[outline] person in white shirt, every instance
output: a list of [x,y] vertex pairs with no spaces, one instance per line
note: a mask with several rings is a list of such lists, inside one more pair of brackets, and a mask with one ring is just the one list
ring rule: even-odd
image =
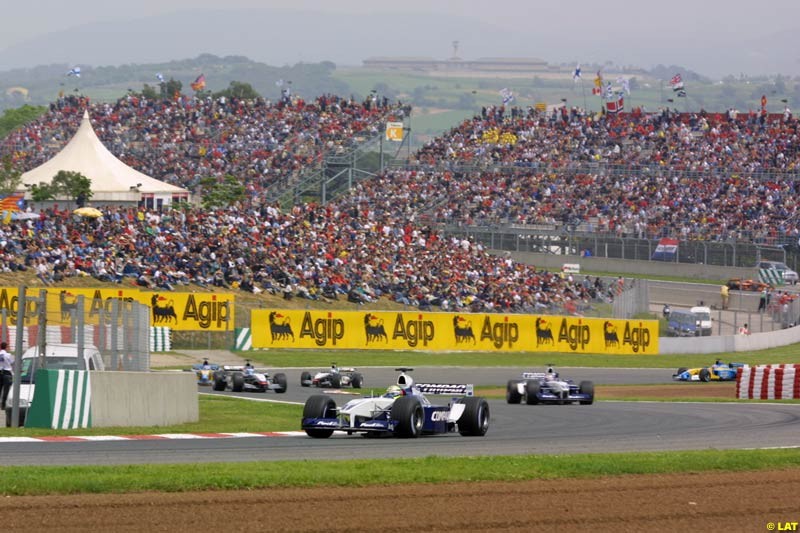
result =
[[6,351],[7,347],[7,342],[0,342],[0,410],[5,410],[7,396],[11,388],[13,381],[13,375],[12,371],[14,359],[13,356]]

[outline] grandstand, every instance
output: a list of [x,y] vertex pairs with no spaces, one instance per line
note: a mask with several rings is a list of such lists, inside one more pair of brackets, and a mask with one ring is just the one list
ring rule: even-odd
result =
[[[379,174],[354,172],[331,162],[351,158],[382,132],[384,122],[404,117],[407,108],[384,101],[357,102],[327,95],[308,103],[298,100],[277,102],[187,98],[155,102],[129,96],[114,104],[91,105],[78,97],[60,99],[43,117],[9,136],[2,147],[27,169],[53,154],[70,136],[84,108],[88,108],[102,140],[123,162],[161,179],[193,190],[202,178],[233,175],[245,185],[248,197],[242,203],[212,212],[199,209],[161,210],[100,206],[106,216],[94,222],[73,220],[66,211],[44,210],[38,220],[8,224],[2,230],[6,245],[0,258],[5,269],[36,268],[44,281],[86,274],[111,283],[127,281],[167,291],[188,283],[358,303],[384,298],[423,309],[584,314],[619,294],[601,281],[544,271],[489,254],[488,244],[447,228],[494,227],[535,234],[552,231],[601,235],[774,244],[798,237],[797,121],[789,116],[645,113],[594,116],[577,109],[536,110],[489,108],[426,145],[408,160]],[[324,168],[347,177],[335,195],[306,195],[331,178]]]

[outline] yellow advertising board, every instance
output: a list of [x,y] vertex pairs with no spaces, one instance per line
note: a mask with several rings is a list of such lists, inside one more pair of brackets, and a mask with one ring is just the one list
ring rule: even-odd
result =
[[226,331],[234,329],[235,319],[234,293],[196,293],[174,292],[151,292],[139,291],[138,302],[151,306],[151,326],[166,326],[175,330],[196,331]]
[[535,315],[404,312],[304,311],[259,309],[251,312],[252,339],[254,348],[319,348],[448,351],[506,351],[627,354],[658,354],[658,320],[631,320]]
[[398,141],[398,142],[403,140],[403,122],[386,122],[385,137],[387,141]]
[[[47,290],[47,322],[53,325],[70,325],[72,312],[77,308],[78,296],[84,296],[85,324],[98,324],[103,314],[107,323],[111,318],[112,301],[135,302],[150,306],[150,324],[154,326],[166,326],[175,330],[194,331],[227,331],[233,329],[235,317],[234,293],[147,292],[134,288],[111,287],[107,288],[52,288]],[[10,287],[0,288],[0,310],[6,309],[10,324],[15,325],[18,305],[18,289]],[[38,322],[37,314],[39,310],[36,300],[28,299],[26,306],[26,325],[32,325]],[[39,290],[29,290],[26,295],[30,298],[39,297]]]

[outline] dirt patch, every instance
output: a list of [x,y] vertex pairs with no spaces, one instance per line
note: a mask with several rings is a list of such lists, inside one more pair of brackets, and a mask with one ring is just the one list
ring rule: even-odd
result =
[[382,531],[407,527],[417,531],[529,531],[542,528],[554,531],[768,531],[768,524],[781,524],[800,520],[796,497],[800,490],[800,469],[738,473],[709,473],[641,476],[635,475],[579,480],[456,483],[440,485],[397,485],[361,488],[298,488],[216,492],[156,493],[22,497],[6,497],[1,504],[4,531],[43,531],[57,525],[61,531],[250,531],[255,528],[273,531],[316,532]]

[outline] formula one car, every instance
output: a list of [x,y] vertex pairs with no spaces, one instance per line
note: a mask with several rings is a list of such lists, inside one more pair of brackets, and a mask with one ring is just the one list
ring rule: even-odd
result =
[[265,392],[271,389],[277,393],[284,393],[287,389],[287,380],[284,373],[276,373],[274,376],[270,377],[269,373],[263,370],[256,370],[248,360],[245,366],[225,366],[213,373],[213,390],[218,391],[224,391],[229,389],[235,392]]
[[[412,368],[398,368],[399,374],[396,385],[390,386],[384,395],[352,399],[339,409],[333,399],[326,395],[312,395],[305,402],[301,427],[312,438],[329,438],[335,430],[345,432],[349,435],[359,433],[365,436],[391,436],[413,438],[423,435],[446,433],[457,430],[462,436],[484,436],[488,430],[490,417],[489,406],[485,399],[473,396],[473,386],[458,384],[431,384],[415,383],[409,374]],[[445,394],[458,395],[446,405],[434,405],[425,394]]]
[[214,379],[214,372],[220,369],[219,365],[215,364],[210,364],[205,360],[203,364],[193,364],[190,370],[196,373],[198,385],[205,386],[209,386],[213,385]]
[[700,381],[704,382],[715,381],[732,381],[736,379],[738,369],[747,366],[743,363],[723,363],[718,359],[713,366],[707,367],[690,368],[682,367],[672,376],[674,381]]
[[355,389],[360,389],[364,382],[363,375],[354,368],[340,368],[333,362],[330,369],[320,371],[313,375],[307,371],[301,372],[301,386],[306,387],[314,386],[319,387],[339,388],[349,386]]
[[544,403],[566,404],[576,402],[582,405],[591,405],[594,400],[594,385],[592,381],[582,381],[577,385],[571,380],[562,380],[550,365],[546,372],[525,372],[521,374],[521,379],[509,380],[507,384],[506,399],[508,404],[518,404],[523,401],[529,405]]
[[727,286],[732,290],[760,292],[765,289],[771,288],[771,285],[757,280],[734,278],[727,281]]

